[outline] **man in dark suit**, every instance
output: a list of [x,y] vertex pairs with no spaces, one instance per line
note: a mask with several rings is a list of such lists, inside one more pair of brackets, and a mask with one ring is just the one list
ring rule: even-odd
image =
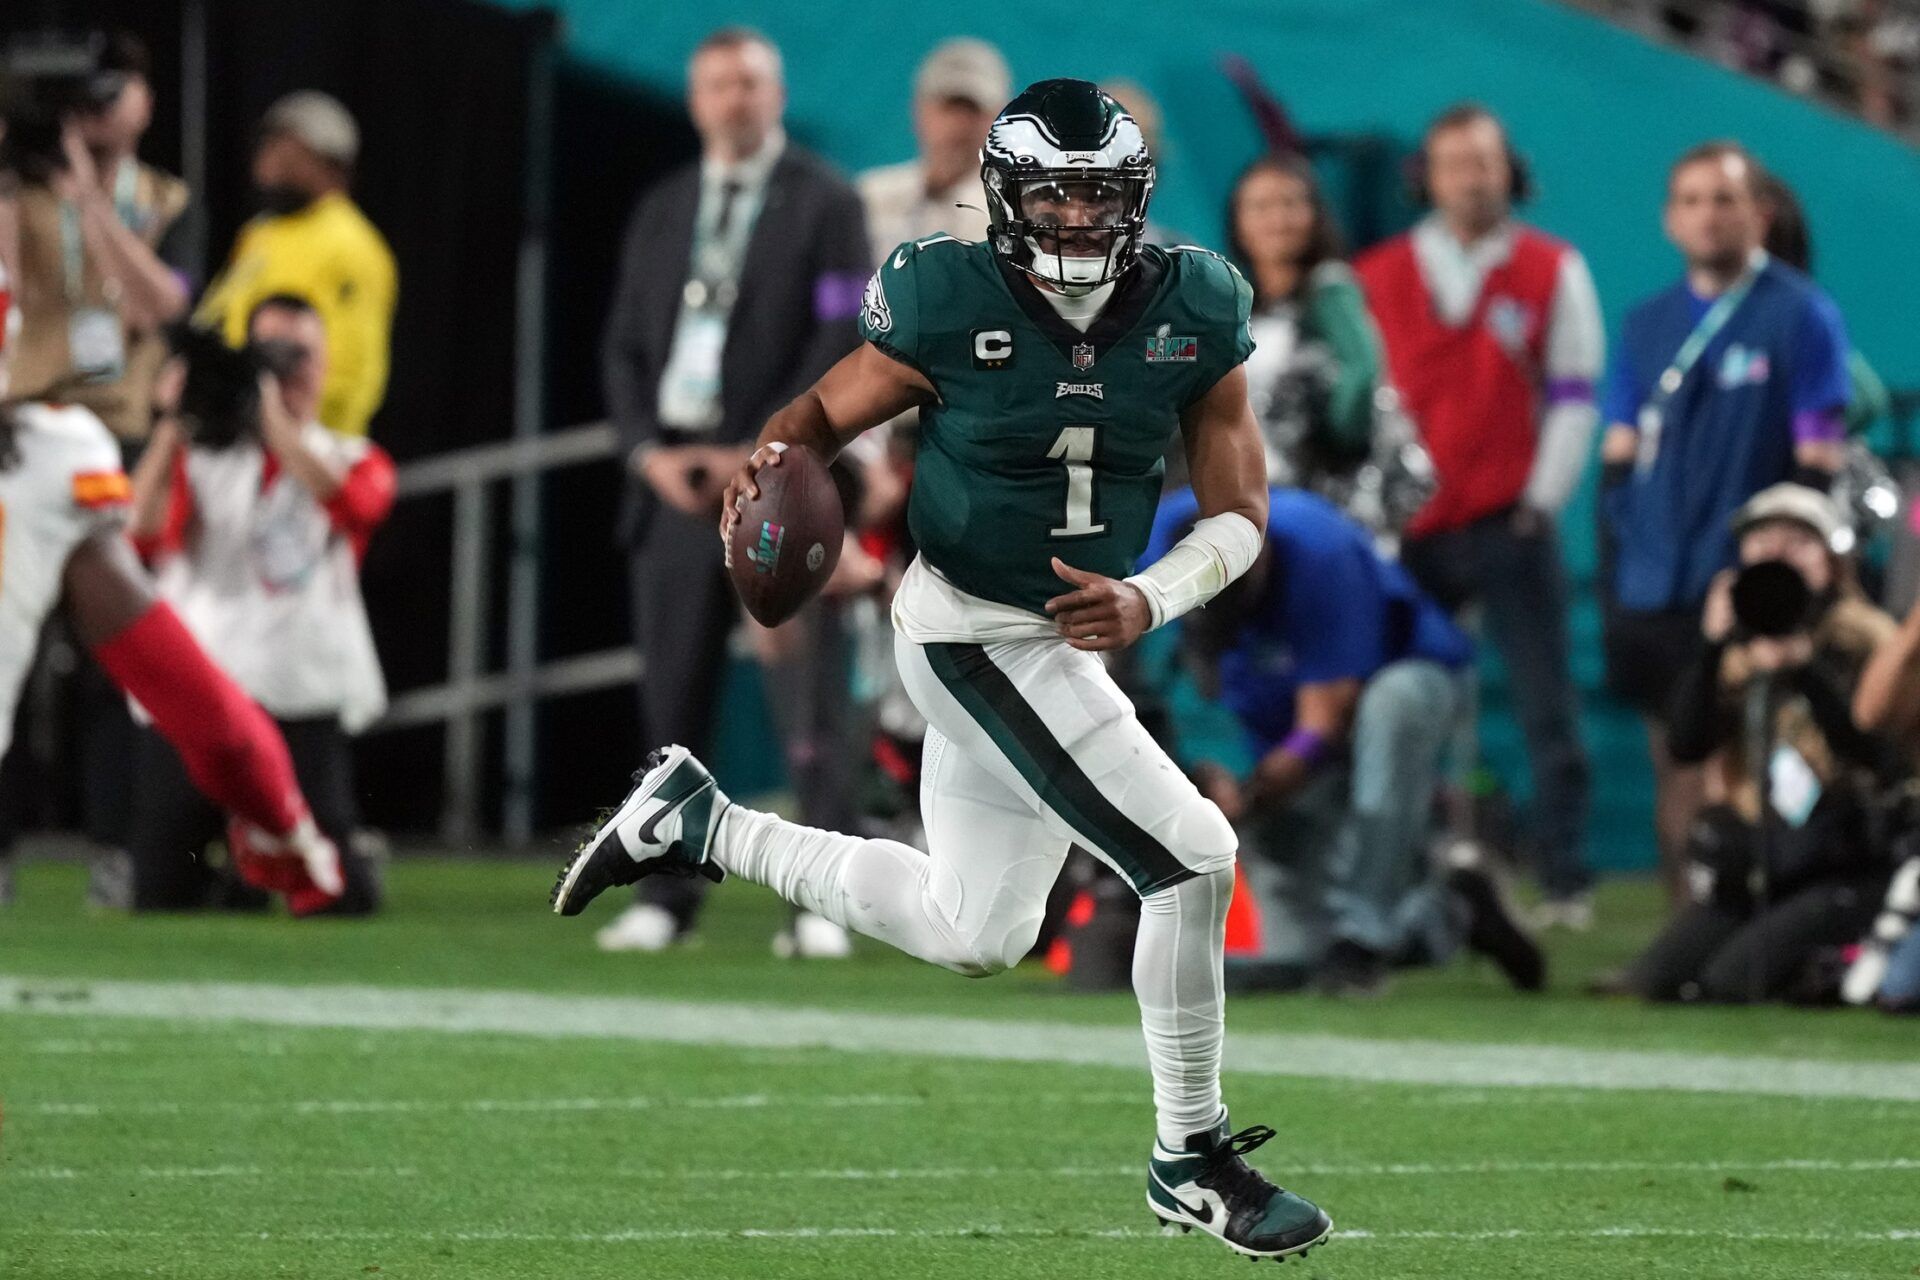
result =
[[[737,615],[716,532],[721,493],[769,416],[807,387],[859,341],[855,320],[869,264],[862,207],[854,188],[822,159],[787,142],[780,123],[785,100],[779,52],[763,35],[730,27],[706,37],[690,59],[688,105],[703,147],[701,159],[665,177],[642,197],[630,223],[602,357],[608,408],[627,452],[629,473],[618,526],[630,554],[634,633],[645,667],[641,690],[643,740],[708,750],[727,640]],[[755,636],[794,789],[807,823],[838,830],[850,821],[850,761],[841,722],[847,679],[845,640],[834,605],[817,601],[790,624]],[[705,882],[651,877],[638,904],[601,933],[606,949],[658,950],[689,930]],[[803,916],[786,942],[804,955],[845,954],[845,935],[827,921]]]

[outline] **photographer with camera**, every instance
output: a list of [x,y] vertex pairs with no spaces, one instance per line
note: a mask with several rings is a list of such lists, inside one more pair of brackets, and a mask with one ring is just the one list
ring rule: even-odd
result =
[[1690,148],[1668,169],[1664,229],[1684,260],[1684,276],[1626,313],[1603,395],[1602,480],[1598,499],[1601,600],[1607,688],[1642,717],[1655,776],[1654,826],[1666,888],[1676,910],[1687,904],[1685,843],[1702,801],[1700,772],[1676,758],[1666,717],[1675,675],[1696,657],[1699,619],[1711,579],[1735,560],[1727,521],[1742,504],[1770,485],[1790,479],[1826,493],[1847,461],[1845,421],[1850,399],[1849,340],[1837,304],[1811,280],[1765,251],[1770,208],[1759,161],[1737,143],[1719,140]]
[[154,115],[147,49],[135,36],[119,32],[76,40],[40,39],[10,44],[0,65],[5,81],[6,142],[0,168],[11,185],[0,194],[17,237],[16,284],[21,327],[13,374],[15,385],[28,395],[48,396],[90,408],[122,441],[141,440],[149,432],[152,383],[167,353],[162,329],[185,314],[190,299],[181,271],[189,190],[180,180],[138,159],[137,148]]
[[1810,968],[1822,949],[1845,946],[1865,933],[1881,903],[1891,866],[1870,820],[1872,802],[1899,765],[1884,740],[1863,730],[1852,717],[1851,702],[1871,654],[1896,630],[1893,621],[1865,599],[1848,556],[1853,536],[1831,498],[1788,481],[1750,498],[1732,520],[1740,566],[1714,578],[1701,619],[1702,653],[1678,678],[1668,721],[1672,756],[1684,765],[1705,765],[1706,806],[1691,827],[1686,844],[1692,901],[1626,973],[1626,989],[1656,1001],[1748,1002],[1807,994]]
[[[359,587],[358,562],[394,500],[394,465],[377,445],[333,432],[316,416],[327,374],[326,329],[318,312],[300,297],[273,294],[256,305],[248,324],[249,345],[236,353],[207,330],[183,330],[181,376],[163,377],[161,391],[168,408],[132,478],[135,545],[156,565],[160,594],[174,605],[194,635],[279,724],[318,823],[343,851],[348,885],[334,912],[367,913],[378,907],[379,887],[371,865],[346,851],[355,820],[350,737],[385,710],[384,683]],[[164,743],[148,734],[137,753],[133,839],[136,908],[177,909],[199,901],[201,869],[193,854],[217,833],[207,806]]]

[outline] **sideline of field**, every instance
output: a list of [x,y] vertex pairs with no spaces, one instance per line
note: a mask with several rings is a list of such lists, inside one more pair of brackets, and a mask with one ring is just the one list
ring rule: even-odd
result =
[[[816,1048],[847,1052],[1144,1068],[1144,1048],[1132,1028],[669,1000],[467,990],[225,983],[92,982],[0,977],[0,1011],[52,1016],[128,1017],[167,1021],[603,1039],[745,1048]],[[1239,1073],[1379,1083],[1674,1091],[1796,1097],[1920,1101],[1920,1065],[1529,1045],[1375,1039],[1325,1034],[1229,1032],[1225,1066]]]

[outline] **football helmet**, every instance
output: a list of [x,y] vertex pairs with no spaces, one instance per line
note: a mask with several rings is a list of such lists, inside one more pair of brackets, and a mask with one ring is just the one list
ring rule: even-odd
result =
[[1155,168],[1143,134],[1134,118],[1112,97],[1089,81],[1053,78],[1033,84],[1013,99],[994,120],[981,155],[992,251],[1010,265],[1070,295],[1079,296],[1119,278],[1137,261],[1144,235],[1147,207],[1155,181]]

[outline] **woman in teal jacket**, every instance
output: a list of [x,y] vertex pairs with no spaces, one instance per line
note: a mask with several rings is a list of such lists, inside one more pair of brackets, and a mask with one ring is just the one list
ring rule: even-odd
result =
[[1346,467],[1365,458],[1370,449],[1381,364],[1380,342],[1356,281],[1343,258],[1342,236],[1305,157],[1266,155],[1254,161],[1236,178],[1229,203],[1227,236],[1232,255],[1254,288],[1255,306],[1251,327],[1257,349],[1247,363],[1250,395],[1268,441],[1270,480],[1284,484],[1303,484],[1303,469],[1318,466]]

